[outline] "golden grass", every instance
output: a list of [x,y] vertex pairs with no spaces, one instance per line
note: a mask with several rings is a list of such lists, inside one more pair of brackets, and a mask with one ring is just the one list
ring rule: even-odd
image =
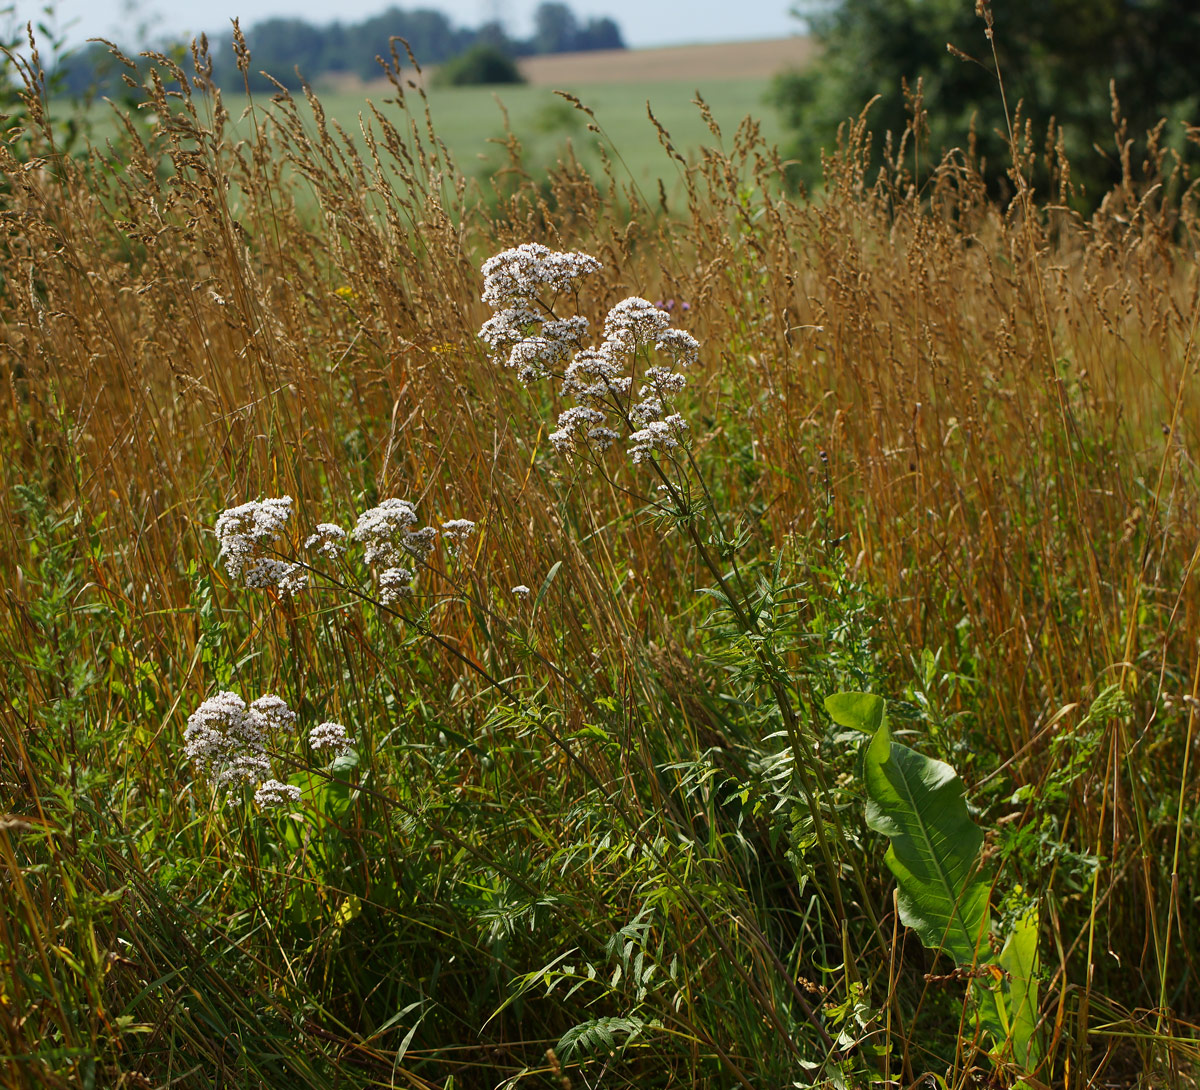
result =
[[[604,829],[574,830],[551,806],[592,777],[629,785],[620,802],[633,817],[686,819],[665,763],[743,746],[715,693],[724,682],[695,589],[708,581],[695,552],[645,518],[637,471],[614,461],[603,474],[548,450],[550,390],[525,390],[488,362],[477,338],[481,259],[525,240],[595,254],[605,267],[582,303],[594,321],[624,294],[688,302],[685,325],[704,345],[688,398],[695,458],[758,559],[780,556],[805,579],[804,624],[853,597],[875,615],[866,666],[907,700],[923,746],[951,759],[975,794],[1007,884],[1019,880],[1041,903],[1046,1080],[1101,1085],[1147,1063],[1180,1086],[1195,1074],[1197,867],[1195,745],[1200,416],[1195,202],[1167,203],[1155,187],[1169,163],[1129,176],[1089,221],[1047,201],[1030,218],[992,206],[964,155],[953,154],[917,186],[901,162],[869,175],[861,126],[848,129],[820,200],[779,196],[779,161],[749,126],[686,171],[687,200],[666,208],[565,162],[545,180],[524,175],[518,149],[489,201],[463,179],[416,108],[407,134],[376,114],[364,159],[340,132],[301,121],[320,104],[282,97],[262,108],[255,140],[232,145],[218,95],[171,97],[151,87],[155,124],[78,160],[61,156],[35,123],[3,150],[4,395],[0,645],[6,649],[0,853],[16,906],[1,935],[8,961],[0,1004],[7,1056],[38,1056],[43,1037],[90,1050],[113,1085],[158,1085],[168,1072],[138,1069],[137,1043],[181,1017],[164,991],[159,1022],[118,1025],[111,1014],[174,965],[119,900],[81,921],[54,882],[147,891],[159,859],[144,829],[233,872],[249,849],[191,794],[178,750],[186,714],[214,689],[215,658],[228,657],[240,682],[340,713],[383,752],[396,729],[477,739],[507,729],[480,675],[527,678],[551,733],[526,732],[497,792],[547,825],[498,831],[536,852],[549,841],[598,843]],[[430,573],[433,643],[380,626],[327,589],[293,608],[226,586],[209,529],[222,508],[259,495],[294,495],[303,521],[347,521],[377,497],[414,498],[428,518],[473,517],[482,529],[468,574]],[[662,1085],[753,1083],[759,1053],[684,1007],[689,1045],[651,1069]],[[303,1050],[333,1049],[347,1072],[410,1071],[405,1086],[433,1078],[340,1014],[309,1013]],[[747,944],[745,986],[772,1015],[788,1001],[769,922],[746,908],[727,941]],[[78,860],[88,821],[53,799],[74,792],[113,812],[134,841],[107,859],[114,885]],[[511,1007],[488,1028],[500,1045],[477,1062],[511,1074],[558,1037],[553,1013],[521,1027]],[[619,750],[585,752],[587,777],[554,739],[596,724],[582,689],[607,702],[627,733]],[[564,878],[595,911],[601,935],[625,921],[604,894],[625,872],[598,854]],[[703,946],[703,921],[682,904],[668,910],[686,972],[718,989],[721,958]],[[864,947],[862,973],[881,989],[923,963],[902,941],[885,958]],[[421,809],[410,800],[406,814],[357,831],[403,856]],[[79,1025],[35,992],[62,974],[91,998]],[[6,1058],[10,1085],[69,1085],[63,1072]],[[523,620],[506,593],[519,582],[537,589],[559,563],[541,610]],[[486,767],[465,747],[456,791],[492,791]],[[263,987],[282,1008],[324,956],[316,939],[304,973]],[[381,798],[422,767],[415,750],[374,781]],[[926,1069],[919,1036],[902,1046],[906,1084]],[[318,217],[297,213],[291,170],[317,195]],[[269,938],[249,946],[265,981],[278,949]],[[63,535],[71,572],[49,565],[51,532]],[[787,654],[797,679],[813,671],[801,640]],[[37,986],[15,969],[16,957],[41,959]],[[1093,704],[1113,684],[1125,697],[1113,714]],[[158,68],[172,93],[189,78],[162,59]],[[33,486],[47,509],[37,524],[21,486]],[[655,736],[654,708],[674,717],[670,736]],[[209,1046],[185,1026],[191,1065]],[[44,846],[23,848],[32,826],[54,832]],[[269,900],[273,880],[265,859],[256,895]],[[836,947],[795,963],[809,976]],[[212,581],[211,603],[198,599],[197,572]],[[460,1085],[495,1084],[454,1066]],[[180,902],[206,892],[180,878]],[[839,646],[828,629],[811,654]],[[764,865],[786,864],[761,840]],[[886,885],[868,880],[886,915]]]

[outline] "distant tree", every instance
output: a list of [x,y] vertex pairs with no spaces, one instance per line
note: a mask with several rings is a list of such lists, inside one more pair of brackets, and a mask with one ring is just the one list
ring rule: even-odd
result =
[[524,79],[512,58],[497,46],[481,42],[473,46],[463,54],[448,61],[437,70],[434,83],[444,86],[464,86],[523,83]]
[[577,34],[575,48],[580,51],[601,50],[621,50],[627,48],[620,30],[614,19],[606,17],[588,19],[587,23]]
[[[352,72],[366,81],[381,74],[376,57],[388,57],[393,39],[405,39],[420,64],[438,64],[460,56],[477,44],[490,46],[492,53],[481,53],[471,61],[470,71],[483,71],[492,82],[511,82],[512,75],[493,62],[497,53],[507,58],[542,51],[567,51],[577,49],[624,48],[619,30],[611,18],[591,19],[582,25],[564,3],[544,3],[538,11],[535,37],[523,42],[510,40],[499,23],[489,22],[476,29],[458,27],[441,11],[426,9],[407,11],[394,6],[357,24],[334,23],[319,27],[296,18],[273,18],[251,25],[245,32],[252,59],[247,78],[252,91],[270,93],[277,81],[292,90],[328,72]],[[76,94],[93,93],[119,98],[126,91],[120,77],[124,69],[111,58],[105,45],[92,45],[60,60],[60,75],[65,87]],[[226,37],[224,46],[213,48],[214,80],[223,87],[239,91],[244,84]],[[225,36],[212,35],[215,43]]]
[[[943,149],[966,145],[973,124],[991,181],[1002,188],[1010,157],[1000,91],[991,50],[974,0],[834,0],[794,9],[821,46],[820,58],[806,70],[776,79],[772,96],[795,135],[792,149],[811,178],[819,173],[821,148],[832,149],[838,125],[861,110],[873,96],[881,96],[868,117],[879,149],[884,131],[901,132],[907,120],[903,81],[912,89],[923,79],[923,105],[929,113],[928,155],[937,156]],[[1051,119],[1062,126],[1075,180],[1085,183],[1093,192],[1107,188],[1119,168],[1112,134],[1109,80],[1113,80],[1132,134],[1143,132],[1163,116],[1198,122],[1200,84],[1195,75],[1200,48],[1200,8],[1191,0],[1008,0],[995,4],[995,45],[1010,108],[1021,107],[1040,139]],[[975,64],[947,51],[947,43],[977,59]],[[1108,163],[1092,152],[1093,144],[1109,150]]]
[[535,10],[533,44],[535,53],[546,54],[571,52],[576,50],[580,28],[576,17],[567,5],[562,3],[548,2],[542,4]]

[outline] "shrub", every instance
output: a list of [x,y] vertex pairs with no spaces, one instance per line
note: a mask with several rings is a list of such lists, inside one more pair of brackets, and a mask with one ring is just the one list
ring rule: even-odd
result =
[[519,84],[525,82],[514,60],[495,44],[481,43],[449,61],[438,69],[434,78],[435,84],[442,86],[475,86],[482,85]]

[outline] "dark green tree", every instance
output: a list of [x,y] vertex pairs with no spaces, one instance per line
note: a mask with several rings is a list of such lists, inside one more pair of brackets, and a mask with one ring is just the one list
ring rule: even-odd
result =
[[464,86],[523,83],[524,79],[512,58],[501,47],[481,41],[473,46],[463,54],[447,62],[439,68],[435,75],[435,83],[442,86]]
[[[1142,134],[1164,117],[1169,119],[1167,139],[1184,146],[1183,122],[1200,121],[1200,87],[1195,58],[1200,55],[1200,8],[1191,0],[936,0],[834,0],[816,7],[796,7],[794,14],[806,20],[822,51],[812,67],[777,78],[771,95],[796,135],[791,151],[799,158],[802,177],[819,178],[821,149],[833,150],[838,126],[879,95],[868,117],[878,153],[886,132],[901,133],[907,124],[911,98],[921,80],[923,106],[928,112],[928,135],[922,155],[930,163],[951,147],[965,148],[973,129],[986,177],[1003,192],[1011,157],[1000,79],[1011,111],[1029,120],[1039,145],[1052,120],[1060,127],[1083,203],[1090,203],[1120,175],[1109,82],[1113,81],[1131,137]],[[986,31],[991,21],[996,57]]]

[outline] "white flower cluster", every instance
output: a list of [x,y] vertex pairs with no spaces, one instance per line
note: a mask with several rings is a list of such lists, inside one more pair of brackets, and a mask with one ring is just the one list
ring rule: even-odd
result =
[[582,277],[601,268],[600,262],[589,255],[577,252],[554,252],[542,244],[529,243],[498,253],[483,264],[481,271],[484,277],[483,301],[497,309],[522,304],[532,305],[548,289],[555,293],[575,287]]
[[655,450],[667,450],[679,447],[679,437],[688,426],[679,414],[671,414],[664,419],[649,421],[646,426],[632,433],[629,437],[629,452],[635,464],[647,460]]
[[245,586],[255,588],[274,588],[284,594],[294,594],[308,586],[308,574],[302,565],[286,563],[266,555],[267,550],[281,537],[291,514],[293,500],[289,496],[249,502],[226,510],[219,516],[215,528],[227,572],[234,579],[241,579]]
[[441,529],[442,534],[447,540],[449,552],[453,556],[458,556],[467,541],[475,532],[475,522],[467,519],[454,519],[443,523]]
[[382,602],[389,606],[412,594],[413,571],[403,565],[415,560],[418,564],[426,561],[433,547],[437,531],[432,527],[414,528],[418,522],[415,505],[408,501],[390,498],[360,515],[352,533],[353,538],[363,546],[367,563],[379,569],[379,584]]
[[[649,459],[655,451],[677,448],[687,424],[678,413],[668,413],[664,404],[687,385],[680,371],[698,360],[699,344],[688,332],[672,328],[668,311],[640,297],[630,297],[613,306],[604,322],[604,340],[596,347],[583,347],[588,322],[582,317],[558,318],[542,296],[548,290],[557,293],[575,287],[581,278],[602,267],[595,259],[577,252],[559,253],[537,244],[527,244],[496,255],[482,266],[485,283],[483,297],[497,312],[480,330],[480,337],[489,345],[494,359],[517,368],[522,383],[561,370],[563,396],[574,398],[575,405],[562,412],[549,439],[559,451],[570,451],[579,441],[604,452],[622,437],[609,423],[614,413],[629,426],[628,449],[635,464]],[[632,393],[637,362],[642,352],[654,352],[655,364],[645,368],[635,401]]]
[[286,784],[274,779],[269,779],[260,785],[256,791],[254,797],[255,803],[261,807],[266,808],[280,806],[299,801],[301,791],[298,786]]
[[320,554],[332,560],[336,560],[344,553],[348,534],[341,526],[330,523],[320,523],[316,528],[316,532],[309,536],[304,544],[307,549],[316,551]]
[[222,691],[203,702],[189,718],[184,737],[186,754],[201,774],[209,777],[219,786],[233,785],[239,782],[258,783],[271,772],[266,749],[269,732],[291,729],[297,716],[280,697],[270,694],[259,698],[247,706],[240,696],[230,691]]
[[530,243],[505,251],[491,258],[483,265],[484,289],[482,298],[498,312],[482,326],[479,336],[488,344],[494,357],[502,358],[507,366],[516,368],[519,381],[526,384],[564,366],[574,351],[580,348],[588,327],[587,319],[578,315],[558,320],[540,298],[547,292],[555,294],[576,288],[583,277],[602,268],[597,260],[583,253],[551,251],[543,245]]
[[315,750],[326,748],[332,749],[339,756],[349,751],[352,740],[348,735],[346,727],[341,723],[330,721],[326,721],[311,729],[308,738],[309,746]]
[[[271,734],[294,731],[297,716],[282,698],[274,694],[263,695],[248,705],[234,692],[222,691],[204,701],[190,717],[184,735],[186,754],[201,775],[207,776],[219,787],[235,787],[243,783],[257,786],[253,801],[262,808],[298,802],[301,788],[272,779],[267,747]],[[312,749],[330,748],[339,756],[348,751],[352,741],[344,724],[324,721],[309,732],[308,740]]]

